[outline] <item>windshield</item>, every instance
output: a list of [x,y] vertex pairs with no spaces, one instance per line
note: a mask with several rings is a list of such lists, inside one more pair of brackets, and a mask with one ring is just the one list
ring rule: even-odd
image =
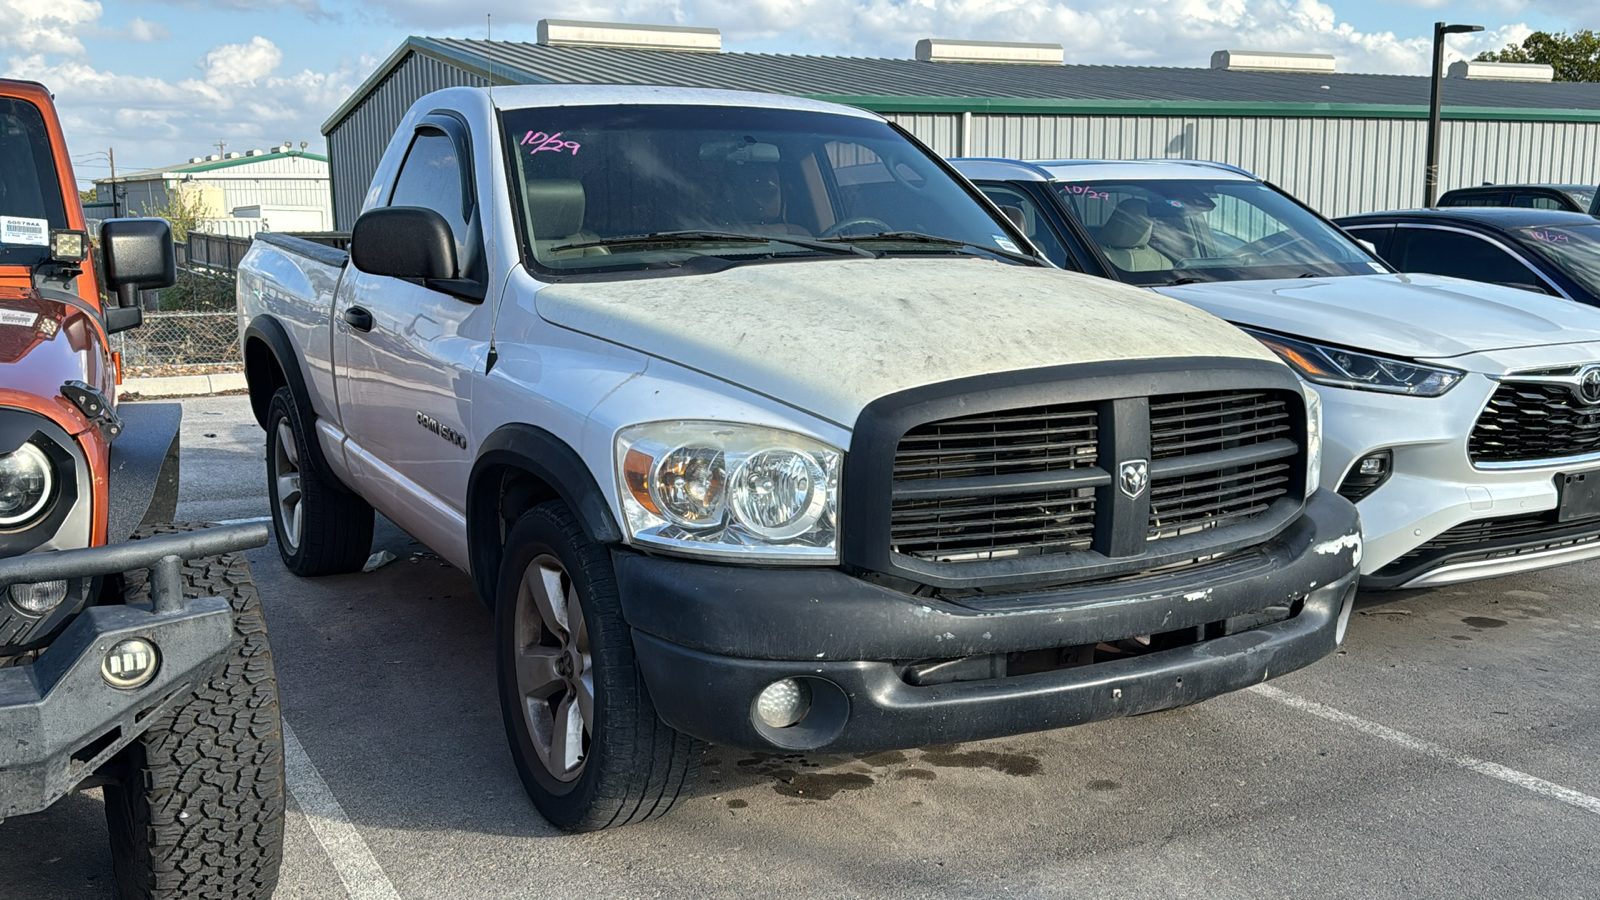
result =
[[1546,257],[1565,274],[1595,296],[1600,296],[1600,224],[1553,228],[1527,228],[1514,231],[1524,245],[1531,247]]
[[32,265],[48,257],[49,230],[67,228],[65,208],[48,136],[42,115],[36,105],[20,99],[0,97],[0,265]]
[[1595,189],[1576,188],[1578,189],[1566,189],[1565,193],[1572,199],[1580,211],[1587,212],[1592,209],[1596,191]]
[[[922,150],[882,121],[851,115],[738,107],[641,105],[524,109],[504,112],[504,132],[513,156],[517,206],[532,257],[540,269],[558,274],[607,269],[676,266],[701,256],[735,260],[853,255],[848,243],[857,240],[873,253],[1002,255],[1018,249],[991,214]],[[931,243],[926,236],[952,239]]]
[[1386,271],[1349,238],[1270,187],[1256,181],[1183,179],[1061,183],[1055,185],[1067,209],[1082,224],[1121,280],[1141,285],[1367,274]]

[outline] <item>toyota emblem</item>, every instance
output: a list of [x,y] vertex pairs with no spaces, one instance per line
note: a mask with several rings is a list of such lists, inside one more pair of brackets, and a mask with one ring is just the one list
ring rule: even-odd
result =
[[1583,403],[1590,405],[1600,404],[1600,365],[1585,366],[1577,375],[1576,394]]
[[[1137,499],[1146,489],[1149,482],[1148,461],[1143,459],[1123,462],[1120,468],[1120,488],[1125,495],[1132,499]],[[1600,368],[1596,368],[1597,376],[1600,376]]]

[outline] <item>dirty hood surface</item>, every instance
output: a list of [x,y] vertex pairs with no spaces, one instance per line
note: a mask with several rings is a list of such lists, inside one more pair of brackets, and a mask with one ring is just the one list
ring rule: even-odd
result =
[[1600,309],[1530,291],[1440,276],[1387,274],[1379,275],[1206,283],[1158,288],[1160,293],[1195,305],[1232,322],[1401,357],[1442,359],[1486,351],[1600,340]]
[[546,285],[534,300],[540,315],[550,322],[704,372],[851,428],[864,405],[889,393],[961,377],[1074,363],[1193,356],[1276,360],[1261,344],[1208,314],[1158,294],[1087,276],[976,259],[895,258],[809,261],[737,266],[716,274]]

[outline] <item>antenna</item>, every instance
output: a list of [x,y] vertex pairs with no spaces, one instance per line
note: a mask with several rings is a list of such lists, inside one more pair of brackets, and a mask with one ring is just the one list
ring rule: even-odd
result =
[[[491,189],[488,193],[489,223],[487,241],[488,263],[485,267],[485,277],[491,280],[491,290],[494,267],[498,262],[497,249],[497,192],[494,186],[504,182],[504,178],[497,180],[494,176],[496,160],[502,157],[504,153],[494,152],[489,155],[489,169]],[[489,64],[489,75],[487,91],[490,102],[490,113],[489,126],[492,134],[498,131],[499,116],[494,101],[495,72],[494,67],[494,48],[492,32],[492,13],[486,13],[486,53]],[[497,362],[498,356],[495,340],[499,309],[503,299],[505,282],[502,282],[502,293],[494,299],[494,307],[492,311],[486,360],[485,375],[489,374]]]

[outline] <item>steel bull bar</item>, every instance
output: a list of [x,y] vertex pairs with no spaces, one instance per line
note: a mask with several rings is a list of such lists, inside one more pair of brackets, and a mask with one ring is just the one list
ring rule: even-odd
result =
[[268,528],[260,523],[219,527],[92,548],[31,554],[0,561],[0,602],[4,602],[12,585],[109,575],[143,569],[150,571],[151,606],[92,605],[75,617],[38,658],[29,664],[0,668],[0,818],[42,810],[66,794],[218,671],[234,640],[234,612],[228,601],[220,597],[183,598],[183,562],[266,545]]

